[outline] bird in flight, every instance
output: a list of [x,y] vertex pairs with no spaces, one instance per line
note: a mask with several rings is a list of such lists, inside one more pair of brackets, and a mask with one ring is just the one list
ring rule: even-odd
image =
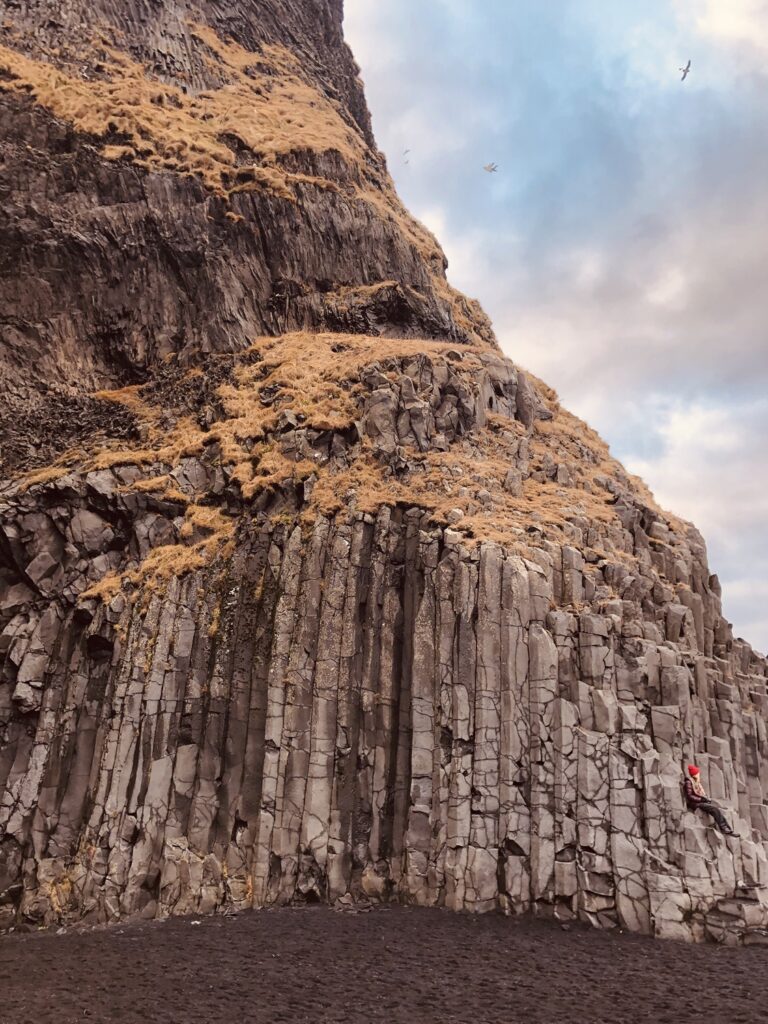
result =
[[403,156],[405,164],[409,164],[408,155],[409,155],[411,151],[409,148],[405,148],[403,152]]
[[691,60],[689,59],[686,67],[678,69],[683,72],[681,81],[685,81],[687,77],[691,70]]
[[485,165],[483,169],[489,173],[496,173],[498,169],[498,165],[494,163],[490,163]]

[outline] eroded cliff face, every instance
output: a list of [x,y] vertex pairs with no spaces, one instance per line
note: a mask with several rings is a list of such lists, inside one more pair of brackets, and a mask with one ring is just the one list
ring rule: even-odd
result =
[[[560,407],[555,394],[500,356],[482,313],[448,289],[437,244],[400,208],[372,139],[354,66],[340,36],[340,5],[282,3],[214,4],[101,4],[22,5],[9,11],[0,61],[9,205],[2,245],[21,254],[17,277],[6,277],[7,466],[0,500],[0,924],[116,920],[311,900],[406,901],[479,911],[534,912],[679,938],[761,943],[768,938],[768,805],[766,661],[731,635],[699,533],[659,509],[641,483],[627,476],[595,434]],[[728,840],[682,807],[681,765],[693,759],[741,836]],[[168,118],[126,104],[128,87],[171,98]],[[55,419],[62,430],[31,454],[21,439]],[[61,376],[56,392],[35,397],[28,371],[34,359],[46,384]],[[179,126],[186,141],[199,121],[199,151],[170,149]],[[321,110],[323,145],[300,134]],[[253,112],[232,124],[227,105]]]
[[205,353],[242,351],[257,336],[307,328],[494,343],[483,312],[447,286],[444,256],[434,238],[400,204],[372,136],[356,66],[341,36],[341,3],[250,0],[241,3],[105,0],[92,4],[24,1],[7,8],[0,30],[0,136],[4,139],[0,215],[0,284],[4,457],[5,468],[45,462],[55,453],[49,429],[51,397],[87,426],[112,427],[97,407],[82,408],[84,391],[145,380],[159,360],[178,353],[189,364]]

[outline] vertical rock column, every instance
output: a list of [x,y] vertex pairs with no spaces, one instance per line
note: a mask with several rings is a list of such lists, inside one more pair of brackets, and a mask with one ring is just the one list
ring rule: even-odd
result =
[[86,608],[56,612],[39,704],[22,730],[11,719],[3,752],[4,890],[15,900],[13,914],[40,921],[148,917],[341,897],[404,901],[474,911],[527,911],[684,939],[737,934],[712,915],[740,881],[768,884],[765,841],[749,835],[727,840],[682,806],[680,763],[695,756],[711,790],[729,809],[761,824],[764,678],[739,651],[732,662],[702,656],[692,647],[641,637],[623,602],[557,610],[555,589],[584,597],[583,565],[553,545],[534,551],[537,563],[490,543],[471,545],[455,531],[427,527],[424,511],[382,508],[375,517],[359,513],[319,519],[309,528],[265,520],[244,525],[231,556],[219,565]]
[[522,559],[507,556],[501,565],[501,715],[499,797],[500,805],[499,836],[500,846],[499,887],[502,905],[507,911],[524,912],[530,907],[531,895],[530,857],[531,851],[531,811],[530,807],[531,777],[530,746],[531,722],[528,630],[531,614],[531,598],[529,588],[529,571]]
[[531,895],[534,902],[550,904],[554,903],[554,873],[556,846],[555,823],[555,755],[557,701],[557,651],[551,636],[542,626],[533,623],[529,632],[530,666],[530,710],[531,832]]
[[468,903],[477,911],[486,911],[498,906],[498,892],[501,726],[502,645],[501,638],[502,602],[502,548],[489,544],[481,547],[479,565],[479,580],[477,602],[477,659],[474,728],[474,751],[472,781],[472,815],[471,819]]

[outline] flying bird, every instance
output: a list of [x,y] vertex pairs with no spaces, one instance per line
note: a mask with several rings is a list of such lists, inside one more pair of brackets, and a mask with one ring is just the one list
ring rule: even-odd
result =
[[678,69],[683,72],[681,80],[684,82],[691,70],[691,60],[689,59],[686,67]]
[[409,155],[411,151],[409,148],[405,148],[403,152],[404,163],[407,165],[409,164],[408,155]]
[[496,173],[498,169],[497,164],[493,163],[489,163],[483,167],[484,171],[491,173]]

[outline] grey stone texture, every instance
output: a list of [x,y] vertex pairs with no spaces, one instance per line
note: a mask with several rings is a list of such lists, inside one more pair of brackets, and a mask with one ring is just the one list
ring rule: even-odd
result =
[[[4,173],[0,353],[2,462],[15,471],[81,448],[48,476],[0,481],[0,925],[106,922],[323,900],[346,907],[394,900],[474,912],[525,912],[693,941],[757,944],[768,942],[768,666],[728,627],[699,533],[663,515],[582,427],[564,430],[554,399],[501,356],[480,308],[449,290],[438,244],[403,212],[372,136],[356,67],[342,40],[342,1],[245,0],[241,3],[115,0],[20,1],[3,12],[2,43],[43,63],[62,61],[104,28],[161,80],[202,93],[219,82],[215,66],[190,36],[189,19],[199,19],[257,55],[262,45],[286,45],[298,57],[306,85],[331,98],[350,132],[366,144],[356,165],[333,151],[281,153],[282,170],[327,181],[323,189],[300,180],[288,198],[261,189],[232,193],[230,210],[198,180],[102,158],[96,145],[0,76]],[[191,435],[225,418],[219,387],[258,334],[334,331],[340,355],[352,333],[412,341],[381,344],[381,360],[338,382],[357,403],[354,421],[338,431],[283,403],[279,386],[249,378],[262,406],[280,408],[267,437],[243,424],[241,442],[288,465],[287,478],[245,496],[221,443],[201,442],[173,460],[152,446],[138,411],[153,398],[170,435],[187,416]],[[682,805],[682,765],[693,760],[740,836],[727,839]],[[376,496],[367,507],[347,478],[336,512],[314,503],[313,489],[357,466]],[[196,549],[209,527],[184,515],[191,503],[232,523],[227,541],[206,562]],[[147,382],[132,410],[91,392]],[[141,573],[146,561],[166,549],[166,573]],[[317,470],[297,482],[289,473],[302,459]],[[102,74],[100,67],[81,61],[78,75]]]
[[[398,900],[470,911],[523,911],[683,939],[755,943],[768,937],[764,887],[768,886],[766,662],[729,634],[696,537],[669,536],[656,558],[637,558],[648,542],[625,530],[616,559],[588,565],[570,546],[532,547],[526,556],[494,543],[473,544],[454,529],[435,527],[417,507],[316,517],[313,528],[267,515],[242,519],[234,552],[215,566],[171,579],[167,586],[99,599],[77,598],[92,579],[119,565],[125,551],[148,543],[146,508],[131,521],[114,470],[6,493],[0,512],[6,581],[0,638],[0,920],[2,924],[153,917],[320,899]],[[725,838],[682,805],[681,765],[699,763],[707,789],[725,810],[741,838]],[[675,565],[676,588],[663,585],[660,568]],[[400,389],[413,437],[412,396]],[[632,583],[618,571],[633,559]],[[172,509],[153,510],[172,525]]]

